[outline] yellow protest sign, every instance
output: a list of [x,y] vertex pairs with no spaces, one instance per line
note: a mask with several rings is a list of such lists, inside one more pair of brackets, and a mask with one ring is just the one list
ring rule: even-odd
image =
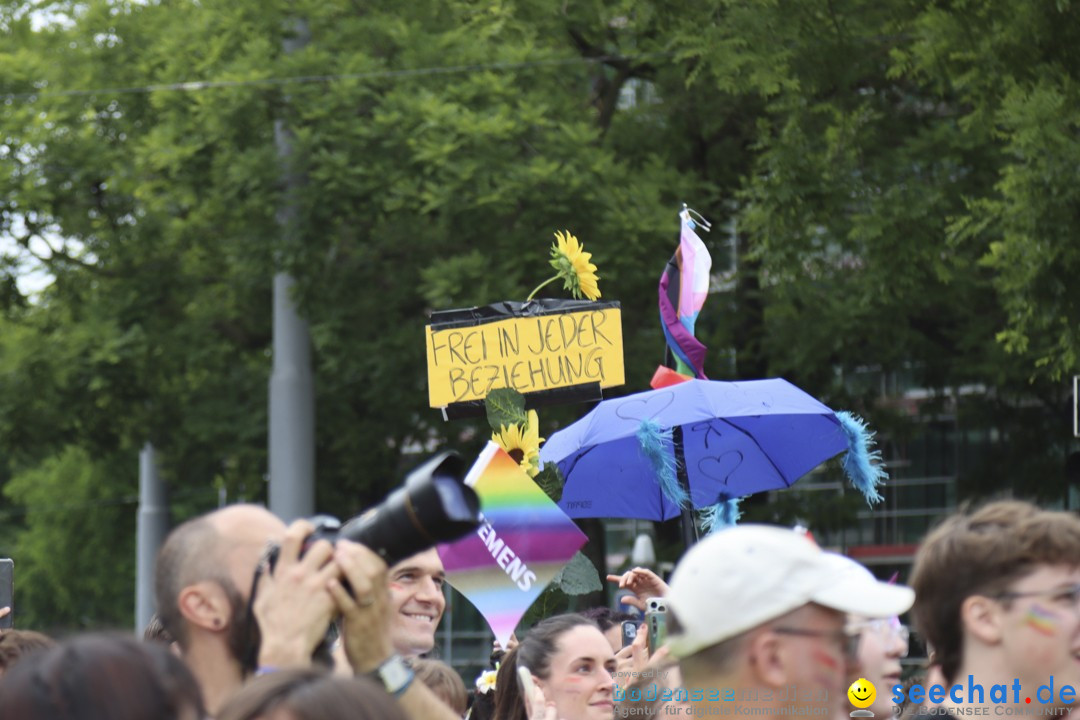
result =
[[464,326],[427,326],[426,335],[429,401],[431,407],[445,407],[453,403],[481,400],[496,388],[511,388],[524,394],[583,384],[598,383],[603,388],[624,384],[624,372],[620,308],[613,302],[590,309],[560,311],[534,316],[503,316],[498,319],[486,319]]

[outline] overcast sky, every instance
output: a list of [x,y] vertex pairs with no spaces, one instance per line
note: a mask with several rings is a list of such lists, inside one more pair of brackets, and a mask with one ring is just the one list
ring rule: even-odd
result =
[[[12,255],[20,258],[20,264],[16,282],[19,289],[24,295],[31,296],[39,292],[50,284],[54,278],[43,267],[39,261],[31,256],[10,237],[6,235],[0,235],[0,255]],[[43,255],[48,255],[48,248],[40,241],[32,240],[31,244],[35,251]]]

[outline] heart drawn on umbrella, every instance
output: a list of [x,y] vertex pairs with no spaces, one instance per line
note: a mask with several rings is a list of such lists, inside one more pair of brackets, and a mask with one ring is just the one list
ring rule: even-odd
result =
[[725,485],[744,460],[743,452],[736,450],[730,450],[718,456],[709,456],[700,459],[697,464],[698,471],[706,478],[720,482]]
[[653,419],[674,402],[674,394],[670,392],[664,392],[652,396],[646,399],[634,399],[628,400],[618,405],[615,410],[615,414],[620,418],[639,422]]

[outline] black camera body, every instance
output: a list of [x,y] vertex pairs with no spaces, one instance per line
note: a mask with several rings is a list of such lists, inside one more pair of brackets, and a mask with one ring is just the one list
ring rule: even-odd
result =
[[337,519],[324,514],[311,519],[317,530],[306,541],[305,548],[321,538],[333,542],[344,539],[362,544],[378,554],[389,566],[440,543],[456,540],[481,525],[479,499],[474,490],[463,482],[465,463],[457,453],[446,451],[435,456],[411,472],[401,487],[393,491],[382,503],[342,525]]
[[[382,503],[342,525],[336,518],[326,515],[310,518],[316,529],[305,541],[302,553],[315,542],[324,539],[332,543],[339,539],[350,540],[364,545],[378,554],[389,566],[440,543],[454,541],[481,525],[480,503],[475,491],[464,483],[465,463],[458,454],[449,451],[438,454],[410,473],[401,487],[393,491]],[[244,654],[246,664],[253,670],[256,666],[260,640],[257,623],[252,622],[253,629]],[[332,665],[329,650],[336,635],[336,626],[331,625],[325,638],[312,656],[322,664]],[[267,549],[265,560],[272,574],[281,547],[275,544]],[[254,621],[252,607],[261,568],[255,575],[247,612]],[[351,595],[352,590],[344,579],[343,586]]]

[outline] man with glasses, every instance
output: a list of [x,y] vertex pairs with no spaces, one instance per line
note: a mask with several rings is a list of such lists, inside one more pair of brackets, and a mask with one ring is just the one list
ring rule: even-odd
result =
[[745,524],[710,535],[687,552],[673,572],[668,599],[671,615],[668,645],[680,661],[684,685],[694,712],[708,714],[712,708],[724,705],[750,709],[750,714],[779,714],[779,710],[795,706],[802,713],[834,717],[846,701],[845,693],[854,673],[861,631],[849,627],[849,613],[872,619],[896,616],[909,609],[915,597],[910,588],[883,583],[839,568],[833,555],[822,551],[807,535],[778,527]]
[[[892,701],[892,687],[901,684],[902,669],[901,659],[909,653],[909,630],[896,615],[886,618],[870,618],[860,615],[851,615],[848,619],[848,629],[857,632],[859,638],[857,655],[858,665],[858,677],[869,681],[876,690],[874,700],[863,710],[871,712],[875,718],[893,718],[896,706]],[[869,570],[857,562],[845,556],[829,554],[829,558],[839,571],[868,582],[877,582]],[[836,720],[847,720],[851,715],[849,706],[844,706],[838,714]]]
[[[1080,519],[1068,512],[1046,511],[1023,501],[1002,501],[952,515],[928,535],[916,556],[911,580],[919,598],[913,612],[916,626],[933,649],[932,661],[940,670],[946,692],[941,705],[947,708],[987,707],[989,715],[1022,714],[1025,710],[1070,705],[1080,693]],[[1075,690],[1071,697],[1060,692],[1067,685]]]

